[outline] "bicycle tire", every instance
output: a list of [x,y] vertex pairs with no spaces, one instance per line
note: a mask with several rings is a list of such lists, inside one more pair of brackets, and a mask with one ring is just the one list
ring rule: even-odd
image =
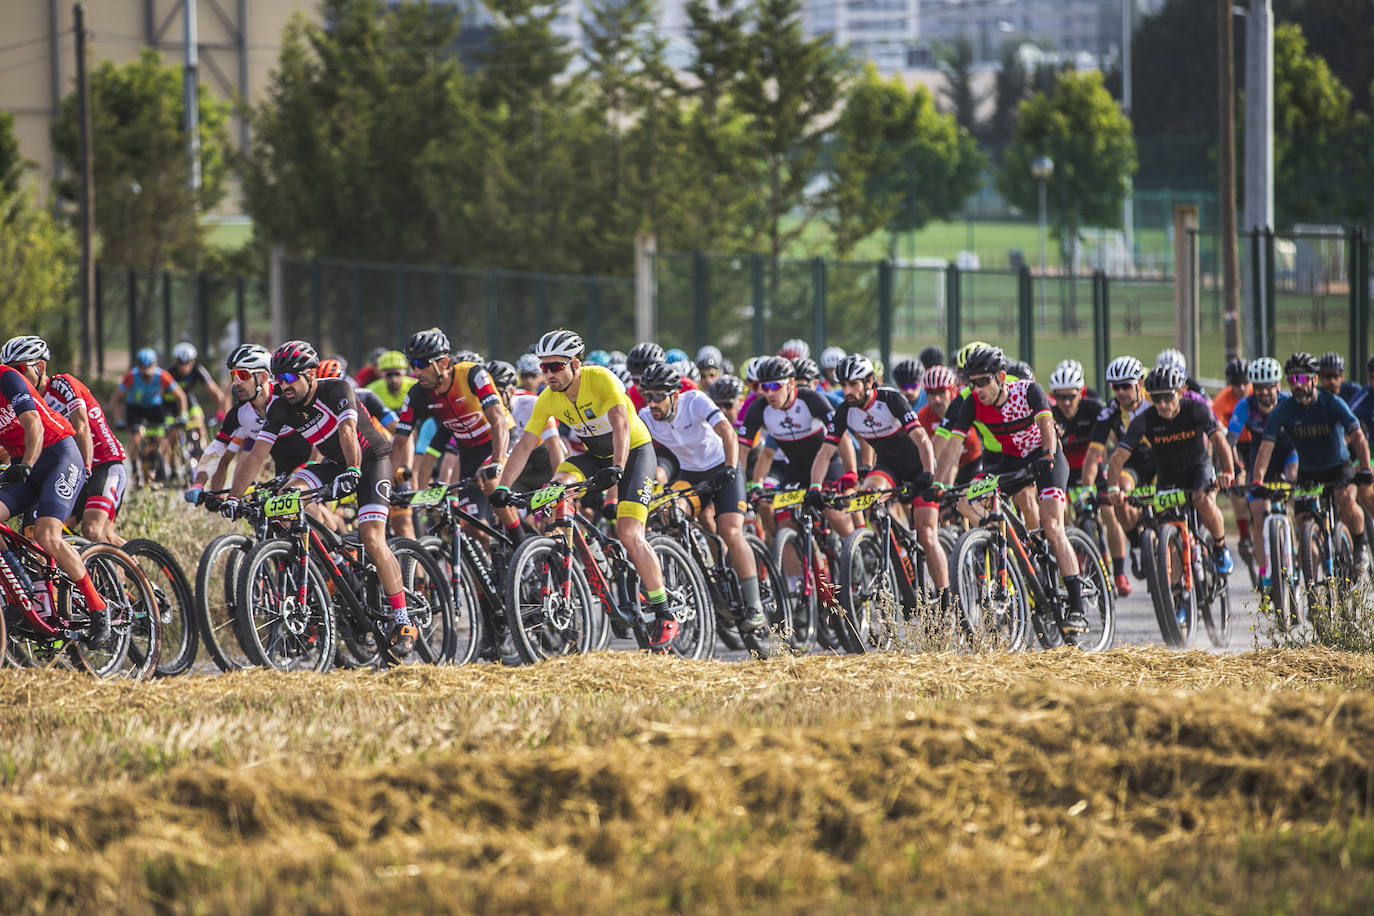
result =
[[237,606],[235,595],[240,564],[255,542],[243,534],[225,533],[211,540],[202,553],[197,569],[194,596],[194,606],[202,642],[216,665],[224,672],[241,670],[252,665],[238,644],[234,620]]
[[814,582],[812,572],[805,565],[800,534],[791,527],[779,526],[770,553],[775,569],[780,573],[787,605],[787,617],[791,624],[791,631],[784,630],[781,635],[791,650],[800,653],[807,651],[814,640],[819,603],[818,584]]
[[898,624],[903,618],[894,570],[883,562],[874,530],[861,527],[850,533],[842,543],[836,579],[840,602],[844,609],[845,617],[837,628],[838,636],[847,651],[857,654],[873,649],[887,651],[895,646]]
[[997,557],[993,532],[986,528],[973,528],[961,535],[956,545],[951,572],[952,581],[959,597],[959,617],[966,638],[975,648],[989,642],[993,648],[1009,651],[1018,651],[1026,648],[1030,613],[1024,576],[1018,565],[1009,557],[1006,565],[1007,587],[1003,589],[996,573],[1001,563]]
[[667,647],[658,650],[664,654],[670,653],[682,658],[701,660],[713,658],[716,644],[716,618],[704,577],[685,549],[668,535],[654,535],[647,540],[658,558],[663,577],[664,587],[669,593],[678,597],[675,614],[680,628],[679,633]]
[[746,532],[745,538],[754,556],[758,578],[761,605],[769,622],[769,631],[741,634],[746,648],[756,657],[766,658],[776,654],[782,643],[780,634],[791,629],[788,603],[783,597],[783,581],[767,547],[757,536]]
[[1269,595],[1278,628],[1285,631],[1297,623],[1297,593],[1291,578],[1294,568],[1292,549],[1291,524],[1285,516],[1276,515],[1265,519],[1264,529],[1266,559],[1270,575]]
[[[1176,525],[1168,524],[1161,527],[1156,557],[1155,574],[1162,598],[1155,603],[1157,616],[1166,645],[1183,649],[1191,644],[1195,635],[1197,619],[1197,582],[1191,590],[1183,588],[1184,568],[1191,560],[1184,548],[1182,535]],[[1175,583],[1175,572],[1179,574]]]
[[[400,566],[407,611],[418,632],[414,654],[422,662],[438,665],[451,664],[457,649],[457,634],[452,592],[449,582],[426,548],[415,540],[404,538],[393,538],[387,543]],[[387,646],[385,652],[388,658],[398,663],[404,662]]]
[[[113,645],[94,646],[85,640],[77,640],[70,645],[73,659],[79,667],[102,679],[122,677],[133,680],[147,680],[155,674],[159,653],[161,626],[152,589],[137,562],[120,549],[108,544],[91,544],[81,552],[81,558],[93,583],[110,610]],[[74,588],[71,601],[84,607],[84,600]]]
[[1201,557],[1200,581],[1197,586],[1199,615],[1210,642],[1216,648],[1224,648],[1229,644],[1230,632],[1230,612],[1228,578],[1216,572],[1214,546],[1209,534],[1200,541]]
[[1338,586],[1327,574],[1326,563],[1329,546],[1315,519],[1308,518],[1302,524],[1298,541],[1301,568],[1303,573],[1307,617],[1320,643],[1329,643],[1338,634],[1339,628],[1338,618],[1340,614]]
[[121,548],[136,560],[145,559],[148,564],[140,564],[153,589],[158,604],[162,625],[160,656],[156,671],[157,677],[173,677],[185,674],[194,664],[199,648],[199,635],[194,606],[194,593],[179,563],[163,545],[150,539],[140,538],[127,541]]
[[568,599],[556,593],[561,561],[555,540],[549,537],[534,537],[521,543],[511,558],[504,587],[507,622],[515,647],[526,664],[561,656],[589,651],[596,636],[592,625],[593,599],[579,560],[575,557],[570,567],[571,585]]
[[454,619],[454,649],[450,664],[463,665],[473,663],[481,654],[489,636],[482,615],[479,596],[474,575],[466,562],[461,562],[455,578],[452,566],[450,546],[437,536],[427,535],[416,539],[434,561],[449,587]]
[[[1088,633],[1079,635],[1074,644],[1083,651],[1094,652],[1111,648],[1114,644],[1116,619],[1115,595],[1104,559],[1096,542],[1087,532],[1074,528],[1067,528],[1066,535],[1078,561],[1081,577],[1096,590],[1096,597],[1091,606],[1084,606],[1090,626]],[[1085,594],[1085,605],[1089,602]]]
[[1155,529],[1143,525],[1139,530],[1139,549],[1142,571],[1151,600],[1151,606],[1156,616],[1157,622],[1166,645],[1171,645],[1168,634],[1168,621],[1172,619],[1171,600],[1160,583],[1157,573],[1159,542]]
[[326,579],[312,558],[307,561],[307,608],[297,607],[292,581],[299,561],[296,555],[299,545],[294,540],[272,539],[258,544],[241,563],[236,591],[242,605],[235,617],[236,630],[243,652],[255,665],[280,671],[326,671],[333,666],[335,655],[335,615],[325,583]]

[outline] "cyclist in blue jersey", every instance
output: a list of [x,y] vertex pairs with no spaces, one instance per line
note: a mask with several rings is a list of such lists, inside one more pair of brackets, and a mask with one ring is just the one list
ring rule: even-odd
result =
[[[142,348],[136,353],[134,366],[124,376],[112,395],[112,412],[117,418],[117,426],[132,428],[131,454],[139,455],[144,430],[149,427],[160,428],[173,421],[186,422],[189,404],[185,392],[169,372],[159,366],[157,352],[150,348]],[[168,430],[160,447],[169,455],[174,434]]]
[[[1257,451],[1252,445],[1261,441],[1271,412],[1279,402],[1290,399],[1288,393],[1280,391],[1278,386],[1282,378],[1282,365],[1271,356],[1253,360],[1247,368],[1247,377],[1252,389],[1250,393],[1236,402],[1228,421],[1227,438],[1233,450],[1236,465],[1252,481],[1259,480],[1252,475]],[[1297,480],[1297,455],[1291,438],[1284,432],[1277,436],[1263,483]],[[1250,544],[1260,570],[1262,587],[1269,587],[1264,538],[1259,535],[1268,501],[1249,495],[1246,513],[1257,535]],[[1248,443],[1240,440],[1249,431]]]

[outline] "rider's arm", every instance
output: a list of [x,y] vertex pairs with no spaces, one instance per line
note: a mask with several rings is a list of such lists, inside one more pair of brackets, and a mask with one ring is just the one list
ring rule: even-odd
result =
[[737,467],[739,462],[738,435],[734,427],[723,417],[711,426],[715,433],[722,441],[725,458],[725,467]]
[[88,415],[85,406],[78,401],[73,407],[72,412],[68,415],[68,419],[74,429],[76,441],[82,457],[83,463],[87,470],[91,469],[93,458],[93,446]]
[[922,426],[919,423],[909,429],[908,434],[917,447],[924,467],[933,474],[936,467],[935,460],[935,449],[934,444]]
[[211,373],[202,366],[198,366],[207,389],[221,410],[226,403],[225,392],[218,384]]
[[1351,452],[1355,459],[1358,468],[1365,469],[1370,469],[1370,454],[1368,441],[1360,428],[1356,426],[1348,435],[1347,440]]
[[1109,491],[1117,491],[1120,487],[1122,470],[1131,453],[1131,449],[1123,446],[1118,446],[1109,461],[1106,474]]
[[185,416],[189,408],[186,392],[164,371],[165,379],[168,390],[175,394],[179,405],[179,416]]
[[1222,465],[1220,473],[1226,475],[1235,476],[1236,463],[1234,459],[1234,454],[1226,437],[1218,426],[1211,434],[1209,438],[1213,446],[1213,461],[1217,460],[1219,456],[1225,456],[1223,461],[1217,461]]
[[1266,432],[1266,437],[1262,440],[1254,460],[1252,479],[1257,483],[1265,479],[1268,465],[1274,449],[1274,440],[1269,438]]
[[1226,426],[1226,437],[1233,445],[1238,442],[1248,420],[1249,408],[1247,400],[1243,399],[1237,403]]
[[857,474],[857,459],[852,437],[844,436],[840,441],[838,446],[844,472],[852,474]]
[[490,463],[499,470],[504,463],[509,441],[508,414],[503,404],[498,400],[482,409],[491,427],[491,452]]
[[1040,431],[1044,450],[1047,455],[1053,457],[1058,448],[1058,440],[1057,429],[1052,415],[1040,414],[1035,417],[1036,424]]
[[240,459],[236,466],[230,489],[229,496],[235,498],[241,497],[256,477],[258,473],[270,456],[272,446],[272,442],[260,436],[255,442],[253,449]]
[[612,464],[623,469],[628,458],[629,444],[629,421],[626,407],[620,403],[616,403],[607,411],[607,418],[611,426],[612,434]]
[[830,461],[839,445],[826,440],[821,446],[817,452],[810,471],[812,486],[820,486],[824,481]]
[[336,432],[346,467],[360,468],[362,461],[362,448],[358,439],[356,418],[348,417],[340,420]]
[[[395,434],[392,440],[392,459],[393,469],[398,470],[405,468],[410,468],[414,457],[414,445],[413,440],[409,432]],[[415,486],[420,486],[418,481]]]
[[228,475],[228,470],[233,460],[233,454],[228,449],[224,449],[219,455],[214,470],[209,476],[209,483],[204,483],[198,474],[196,483],[204,485],[207,489],[216,490],[223,488],[225,479]]
[[42,453],[44,435],[43,424],[38,412],[32,408],[18,414],[17,418],[23,428],[25,441],[22,462],[33,468]]
[[498,486],[510,487],[523,471],[529,456],[540,443],[540,438],[538,434],[532,433],[526,429],[522,434],[507,458],[506,462],[498,481]]

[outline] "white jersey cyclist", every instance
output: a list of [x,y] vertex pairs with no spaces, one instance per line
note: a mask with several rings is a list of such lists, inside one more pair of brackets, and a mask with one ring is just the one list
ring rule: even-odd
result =
[[655,420],[648,406],[640,409],[639,415],[648,427],[655,442],[669,449],[677,459],[682,471],[707,471],[721,466],[725,460],[724,446],[719,437],[710,431],[710,427],[725,419],[723,411],[701,390],[687,390],[679,395],[677,410],[671,421]]

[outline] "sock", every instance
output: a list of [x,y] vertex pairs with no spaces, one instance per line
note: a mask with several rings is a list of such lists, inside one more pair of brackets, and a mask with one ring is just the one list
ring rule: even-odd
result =
[[1239,537],[1243,539],[1249,537],[1249,521],[1246,519],[1237,519],[1237,525],[1239,533]]
[[762,612],[759,581],[758,576],[754,576],[740,580],[740,585],[745,604],[750,612]]
[[1113,557],[1111,561],[1113,571],[1113,575],[1121,575],[1124,573],[1125,565],[1124,557]]
[[1352,543],[1355,556],[1359,556],[1363,553],[1364,547],[1364,540],[1365,536],[1363,532],[1358,533],[1352,533]]
[[1081,591],[1082,581],[1080,576],[1065,576],[1064,581],[1067,593],[1068,603],[1069,608],[1077,608],[1081,607]]
[[406,607],[404,592],[399,592],[386,597],[393,610],[395,622],[398,626],[407,625],[411,623]]
[[93,613],[102,611],[106,609],[106,604],[95,588],[88,573],[78,584],[78,588],[86,602],[88,609]]
[[1137,528],[1127,532],[1126,533],[1131,548],[1140,549],[1140,534]]
[[518,545],[524,541],[524,529],[518,520],[514,525],[507,526],[503,526],[505,534],[508,536],[514,545]]
[[1216,551],[1218,554],[1227,549],[1227,547],[1224,535],[1221,539],[1216,539],[1215,543]]

